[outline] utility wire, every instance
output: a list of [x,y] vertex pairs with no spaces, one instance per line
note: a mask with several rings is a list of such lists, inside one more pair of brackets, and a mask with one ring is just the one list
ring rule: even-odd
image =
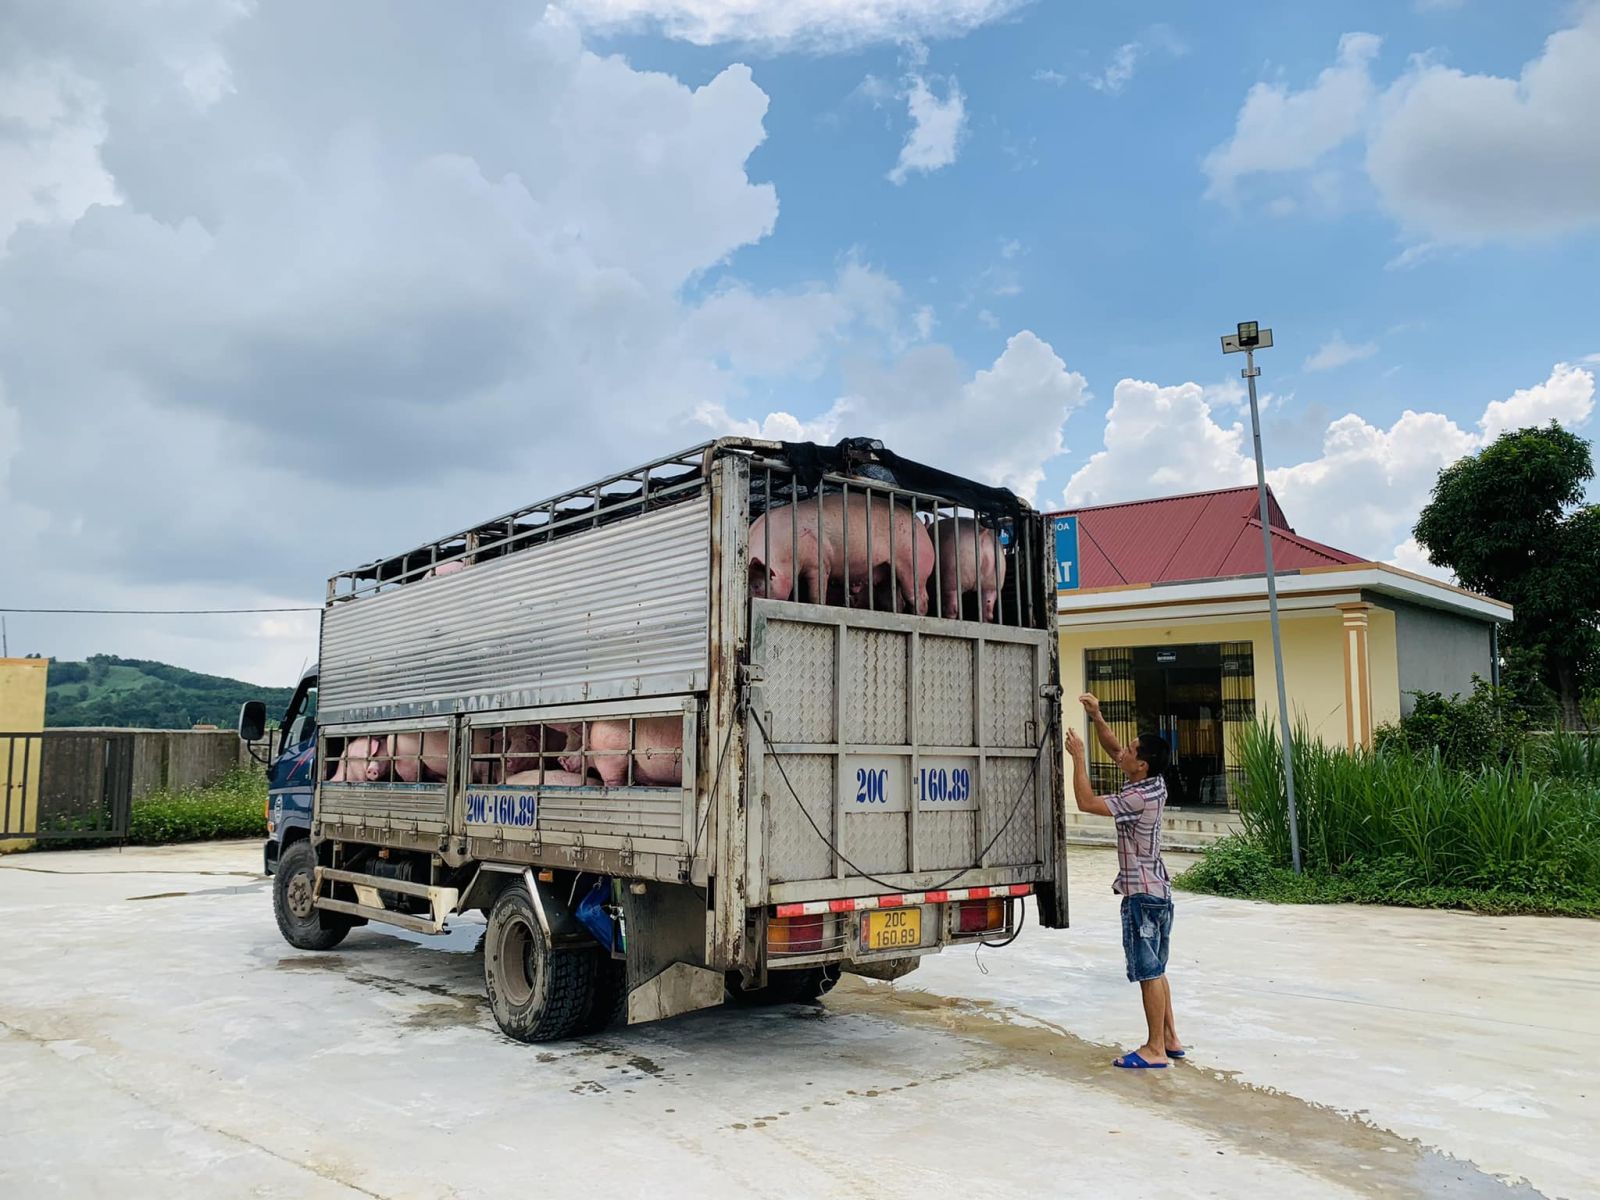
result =
[[0,607],[0,613],[53,614],[148,615],[196,615],[307,612],[320,611],[322,606],[294,606],[288,607],[182,609],[44,608]]

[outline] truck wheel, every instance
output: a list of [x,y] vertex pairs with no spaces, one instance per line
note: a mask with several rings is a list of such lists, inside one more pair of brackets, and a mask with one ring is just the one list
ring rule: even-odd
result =
[[552,950],[543,933],[531,899],[521,884],[502,890],[491,911],[484,948],[484,970],[487,993],[496,1022],[506,1035],[526,1043],[566,1039],[578,1033],[594,1004],[596,955],[589,949]]
[[583,1036],[600,1033],[614,1025],[626,1023],[627,1001],[627,973],[625,961],[614,959],[602,949],[596,953],[595,984],[590,1010],[577,1034]]
[[352,926],[352,922],[339,914],[323,912],[314,907],[314,873],[317,865],[316,854],[310,842],[302,838],[281,854],[274,880],[274,911],[281,934],[290,945],[298,949],[320,951],[332,949],[343,941]]
[[837,982],[840,972],[838,967],[830,965],[822,967],[778,970],[769,969],[767,985],[759,989],[745,990],[740,985],[740,978],[738,972],[730,972],[726,990],[726,998],[729,1004],[736,1007],[766,1007],[787,1004],[815,1004]]

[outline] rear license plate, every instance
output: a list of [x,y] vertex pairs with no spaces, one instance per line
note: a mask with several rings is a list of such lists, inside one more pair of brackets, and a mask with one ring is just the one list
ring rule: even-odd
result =
[[867,912],[864,950],[871,951],[916,947],[921,945],[921,923],[922,911],[918,908],[872,911]]

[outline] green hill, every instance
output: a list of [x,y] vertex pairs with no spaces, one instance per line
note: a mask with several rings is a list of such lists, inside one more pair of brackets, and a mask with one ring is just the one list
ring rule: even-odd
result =
[[97,726],[187,729],[196,724],[213,724],[225,729],[234,727],[243,701],[261,699],[274,719],[285,710],[293,688],[266,688],[245,682],[198,673],[164,663],[93,654],[86,662],[50,661],[47,682],[46,727]]

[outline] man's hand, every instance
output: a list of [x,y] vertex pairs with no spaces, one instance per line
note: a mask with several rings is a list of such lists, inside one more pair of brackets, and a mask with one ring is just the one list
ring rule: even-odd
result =
[[1068,729],[1065,734],[1065,741],[1067,752],[1076,761],[1081,761],[1085,753],[1085,746],[1082,738],[1076,730]]
[[1091,718],[1100,718],[1100,702],[1095,695],[1086,692],[1079,697],[1080,703]]

